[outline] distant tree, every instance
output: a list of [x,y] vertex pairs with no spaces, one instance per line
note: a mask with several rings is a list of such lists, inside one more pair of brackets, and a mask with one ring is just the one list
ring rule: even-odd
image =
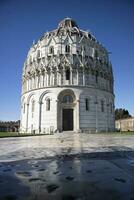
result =
[[129,113],[128,110],[122,109],[123,108],[118,108],[116,109],[115,110],[115,120],[127,118],[132,117]]

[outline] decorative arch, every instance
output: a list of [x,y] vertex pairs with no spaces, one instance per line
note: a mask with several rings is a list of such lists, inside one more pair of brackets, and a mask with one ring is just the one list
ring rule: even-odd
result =
[[69,89],[65,89],[61,91],[60,91],[57,97],[58,102],[57,107],[57,114],[58,112],[57,119],[58,119],[57,123],[57,127],[59,131],[77,130],[79,125],[78,120],[79,122],[79,101],[77,99],[77,91],[75,95],[75,92],[73,90]]
[[25,100],[25,96],[23,96],[21,100],[21,102],[22,104]]
[[32,93],[28,96],[27,100],[27,104],[29,104],[30,100],[35,94],[36,93]]
[[43,97],[47,94],[49,93],[53,93],[49,90],[48,90],[44,92],[40,95],[39,100],[40,105],[42,102]]
[[64,89],[66,90],[63,90],[59,93],[57,99],[58,97],[58,99],[61,103],[63,99],[63,97],[67,95],[72,97],[73,98],[73,102],[77,101],[76,100],[76,95],[75,95],[73,90],[69,89]]

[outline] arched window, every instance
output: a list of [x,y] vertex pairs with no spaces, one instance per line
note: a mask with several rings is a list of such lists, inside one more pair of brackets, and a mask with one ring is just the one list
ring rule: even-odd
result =
[[89,99],[87,98],[86,97],[85,102],[86,111],[89,111]]
[[68,68],[66,71],[66,80],[70,80],[70,70]]
[[66,53],[69,53],[70,51],[70,46],[68,45],[66,45],[65,50]]
[[70,95],[65,95],[64,97],[63,95],[62,103],[73,103],[73,97]]
[[101,112],[104,112],[104,100],[101,100]]
[[49,97],[46,101],[46,111],[49,111],[50,109],[50,101]]
[[50,54],[54,54],[54,47],[52,46],[50,46],[49,51]]

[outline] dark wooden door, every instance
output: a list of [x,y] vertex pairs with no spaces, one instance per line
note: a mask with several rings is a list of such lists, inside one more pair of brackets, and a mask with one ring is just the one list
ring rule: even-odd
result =
[[63,114],[62,119],[63,121],[62,125],[63,123],[63,131],[66,131],[73,130],[73,109],[63,109]]

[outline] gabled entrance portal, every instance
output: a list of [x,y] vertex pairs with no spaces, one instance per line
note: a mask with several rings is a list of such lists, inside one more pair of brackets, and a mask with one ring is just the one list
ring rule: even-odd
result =
[[63,131],[69,131],[73,130],[73,109],[63,109],[62,116],[62,123]]

